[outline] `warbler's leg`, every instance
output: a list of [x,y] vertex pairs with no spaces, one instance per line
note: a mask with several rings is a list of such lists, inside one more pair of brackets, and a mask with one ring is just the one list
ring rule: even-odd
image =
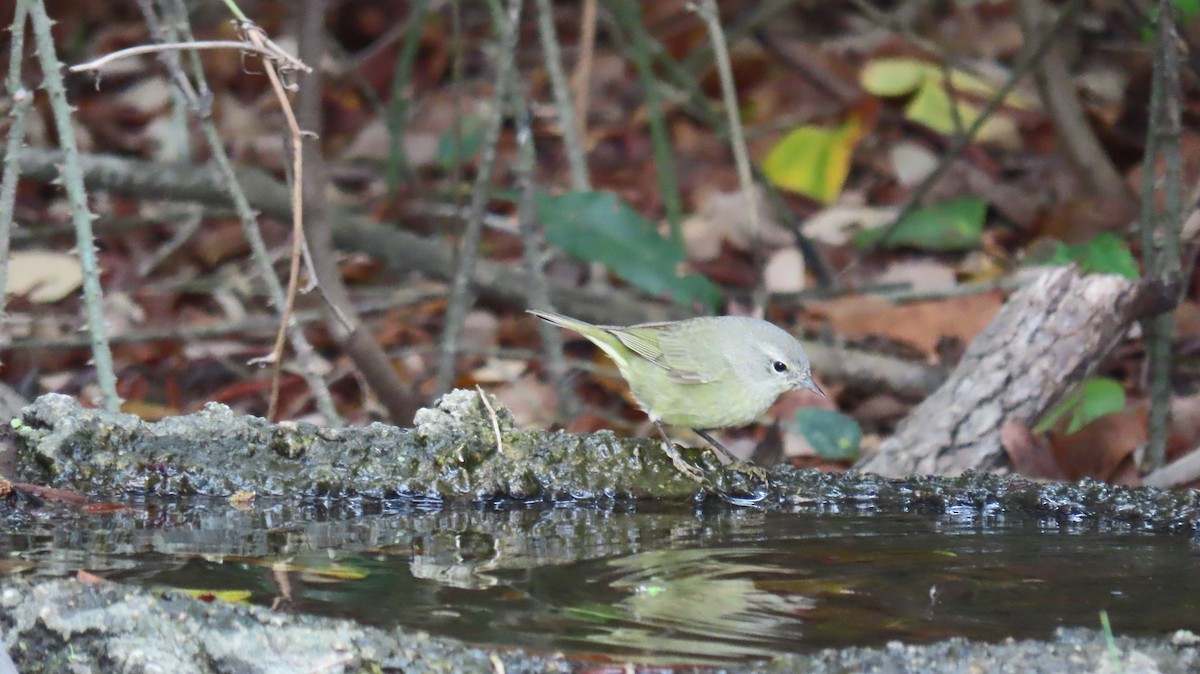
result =
[[743,470],[765,482],[768,479],[766,470],[748,461],[740,459],[735,456],[719,442],[705,431],[700,429],[693,429],[697,434],[723,453],[729,458],[731,462],[730,466],[739,470]]
[[721,452],[734,463],[745,463],[733,454],[719,442],[705,431],[700,429],[693,429],[693,431]]
[[661,423],[657,420],[653,421],[664,441],[664,450],[671,459],[674,465],[678,470],[694,480],[702,484],[705,482],[704,473],[699,469],[686,462],[670,440],[665,431]]

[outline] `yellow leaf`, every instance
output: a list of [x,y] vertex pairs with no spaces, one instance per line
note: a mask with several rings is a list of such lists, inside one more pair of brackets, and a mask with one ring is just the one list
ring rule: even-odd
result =
[[[946,71],[938,64],[910,58],[878,58],[868,63],[860,72],[860,84],[865,90],[874,95],[884,97],[895,97],[908,95],[928,85],[946,91],[944,80]],[[989,99],[1000,89],[995,83],[959,69],[949,69],[951,88],[954,92],[971,94],[975,97]],[[1017,92],[1009,92],[1004,101],[1004,105],[1024,109],[1033,108],[1034,102]]]
[[249,600],[252,594],[250,590],[218,590],[196,589],[182,589],[182,591],[195,598],[204,601],[208,601],[219,600],[232,603],[241,604],[249,604]]
[[[957,131],[951,111],[951,101],[940,81],[930,78],[918,90],[917,94],[910,101],[905,110],[906,118],[924,125],[940,133],[949,135]],[[981,142],[988,142],[1007,147],[1019,147],[1020,141],[1019,132],[1012,120],[994,112],[984,123],[977,133],[975,139]],[[979,110],[974,104],[960,100],[956,105],[961,122],[964,131],[977,121]]]
[[843,187],[850,168],[851,158],[856,145],[862,134],[862,122],[857,116],[853,116],[839,127],[832,129],[811,125],[802,126],[790,132],[770,151],[763,164],[764,173],[777,186],[803,194],[823,203],[829,203],[835,200]]
[[890,97],[902,96],[912,93],[929,77],[937,75],[937,67],[924,61],[908,58],[882,58],[873,60],[865,66],[860,74],[860,84],[867,91],[875,96]]

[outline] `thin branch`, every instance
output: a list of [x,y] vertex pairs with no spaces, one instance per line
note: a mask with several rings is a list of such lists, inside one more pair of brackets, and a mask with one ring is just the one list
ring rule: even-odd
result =
[[404,136],[407,123],[409,94],[407,90],[421,38],[429,0],[416,0],[412,5],[404,32],[404,40],[396,62],[391,88],[391,96],[387,117],[390,147],[386,172],[388,192],[393,194],[403,178],[411,178],[411,167],[408,162],[404,146]]
[[29,8],[38,55],[44,78],[44,87],[48,94],[64,160],[61,170],[62,184],[66,192],[76,233],[76,250],[83,272],[83,292],[88,329],[91,339],[92,357],[95,367],[103,406],[110,411],[119,410],[122,401],[116,390],[116,376],[107,334],[107,322],[104,316],[102,291],[99,280],[100,272],[96,255],[91,223],[95,216],[90,212],[78,147],[70,117],[71,111],[60,69],[62,65],[56,55],[51,28],[52,23],[41,0],[35,0]]
[[[110,339],[113,344],[136,344],[160,341],[176,341],[184,343],[192,343],[201,340],[239,335],[246,337],[259,337],[274,336],[279,319],[268,316],[246,318],[238,321],[195,325],[171,325],[159,327],[146,327],[113,334]],[[364,300],[358,303],[354,309],[359,313],[376,313],[389,311],[399,307],[411,306],[432,300],[444,298],[444,293],[441,289],[418,288],[398,290],[388,296]],[[90,343],[88,337],[63,330],[55,330],[56,337],[26,336],[13,339],[5,348],[15,350],[69,349],[86,347]],[[293,312],[293,324],[299,327],[322,322],[323,316],[320,310],[311,309]]]
[[[1173,1],[1162,0],[1159,4],[1147,147],[1142,166],[1142,233],[1144,277],[1166,279],[1176,276],[1180,271],[1179,234],[1182,213],[1180,140],[1182,103],[1179,80],[1179,54]],[[1174,331],[1174,318],[1170,311],[1146,320],[1143,325],[1147,350],[1150,405],[1148,427],[1149,435],[1142,467],[1147,472],[1164,466],[1170,418],[1172,340]],[[1162,216],[1157,215],[1155,180],[1159,152],[1164,156],[1165,169],[1163,184],[1167,205]]]
[[[738,106],[737,95],[728,49],[715,0],[703,0],[697,5],[691,5],[707,26],[720,80],[731,149],[734,157],[741,190],[747,205],[747,211],[749,218],[752,253],[761,271],[761,260],[763,253],[761,246],[762,227],[759,216],[759,197],[751,173],[751,168]],[[754,302],[757,313],[765,313],[765,295]],[[761,279],[757,286],[762,287]]]
[[[303,163],[303,133],[295,117],[288,94],[273,61],[266,60],[264,69],[284,115],[290,132],[292,167],[291,175],[292,193],[292,248],[287,289],[278,332],[274,347],[270,355],[256,361],[271,363],[273,369],[272,384],[267,415],[269,420],[274,418],[277,407],[284,346],[286,342],[287,326],[294,304],[299,282],[301,259],[305,243],[303,224],[303,192],[304,188]],[[243,22],[240,27],[244,37],[260,49],[270,42],[261,28],[249,22]],[[316,273],[309,273],[310,281],[315,283]]]
[[561,54],[555,30],[553,10],[549,0],[536,0],[538,7],[538,27],[547,70],[558,110],[559,123],[566,151],[572,191],[586,191],[591,189],[582,137],[578,133],[574,109],[562,65]]
[[[683,68],[663,47],[660,43],[647,33],[639,21],[630,21],[624,12],[618,11],[623,5],[617,3],[612,6],[618,37],[622,31],[629,34],[629,42],[636,43],[642,41],[671,83],[683,93],[687,110],[713,129],[720,137],[727,138],[729,134],[724,118],[712,109],[709,99],[700,88],[696,78]],[[832,288],[838,285],[837,279],[828,263],[810,239],[801,231],[798,220],[775,185],[765,176],[756,164],[753,168],[755,180],[765,188],[767,199],[776,217],[783,219],[784,226],[788,228],[804,258],[807,268],[812,270],[821,288]],[[643,85],[670,90],[668,84],[661,84],[651,76]],[[636,62],[639,57],[635,46],[627,50]]]
[[[234,202],[219,173],[211,168],[154,162],[107,155],[83,155],[81,159],[88,186],[138,198],[170,199],[225,206]],[[449,282],[456,273],[453,249],[438,238],[416,235],[392,223],[381,223],[351,207],[329,203],[329,213],[336,245],[345,250],[371,252],[386,268],[404,273],[419,272]],[[594,323],[623,324],[681,319],[695,314],[678,305],[649,301],[631,291],[617,292],[554,285],[551,289],[552,301],[563,312]],[[521,308],[527,306],[526,288],[532,281],[523,270],[483,259],[477,261],[473,286],[488,301]],[[284,221],[292,216],[288,187],[260,169],[241,167],[234,174],[245,188],[245,198],[266,216]],[[57,178],[57,167],[63,160],[63,153],[25,147],[18,158],[24,179],[48,183]]]
[[242,41],[219,40],[143,45],[122,49],[87,62],[71,66],[68,70],[73,73],[101,70],[104,66],[119,60],[147,54],[158,54],[165,51],[190,51],[228,49],[257,54],[268,60],[277,60],[288,67],[310,73],[312,68],[292,57],[273,42],[267,40],[259,44]]
[[[329,209],[325,193],[327,182],[325,163],[319,142],[309,134],[303,141],[307,148],[307,164],[303,194],[306,215],[305,234],[313,258],[315,279],[325,301],[326,322],[339,347],[350,356],[359,372],[397,425],[410,425],[420,403],[416,393],[406,384],[385,352],[364,324],[341,277],[332,235]],[[298,49],[306,61],[322,62],[324,53],[324,0],[306,0],[301,4]],[[319,128],[321,121],[322,80],[319,72],[302,76],[297,105],[298,116],[306,128]]]
[[446,312],[437,371],[437,390],[446,392],[454,380],[457,345],[466,315],[473,303],[473,283],[482,231],[482,220],[489,197],[497,147],[500,138],[511,73],[513,67],[523,0],[509,0],[506,16],[497,17],[500,40],[496,79],[491,112],[484,135],[483,150],[471,196],[470,215],[460,244],[458,265],[452,282],[449,304]]
[[[0,326],[4,321],[6,305],[7,274],[10,244],[13,228],[16,191],[20,176],[20,168],[16,156],[25,141],[27,113],[34,99],[33,93],[24,88],[21,78],[21,71],[24,60],[24,44],[28,13],[28,0],[17,0],[10,30],[10,50],[7,86],[9,97],[13,104],[10,114],[12,119],[7,139],[3,175],[0,179]],[[7,331],[0,329],[0,346],[7,342]]]
[[647,110],[660,194],[663,200],[672,239],[682,243],[683,209],[675,163],[664,112],[663,100],[654,72],[651,54],[652,41],[641,22],[641,8],[637,0],[617,0],[609,5],[618,22],[629,34],[631,42],[631,55],[638,71]]
[[[209,175],[209,183],[225,202],[233,205],[251,252],[251,259],[261,278],[273,306],[281,312],[281,319],[288,327],[290,340],[299,366],[299,373],[306,382],[326,423],[333,427],[341,426],[342,422],[327,386],[321,376],[320,358],[306,338],[297,320],[283,320],[282,310],[286,303],[284,290],[275,274],[272,261],[258,226],[257,215],[240,183],[208,108],[212,98],[198,55],[193,51],[189,55],[194,86],[182,69],[176,53],[168,52],[160,56],[177,86],[190,100],[212,158],[213,169],[203,171]],[[164,33],[155,35],[159,39],[177,36],[186,42],[192,37],[183,0],[169,0],[171,6],[163,11],[168,20],[158,23],[151,12],[147,14],[147,22],[152,28],[159,23],[165,24]],[[291,205],[284,196],[277,217],[291,216]]]
[[[1058,138],[1069,159],[1075,173],[1091,193],[1111,197],[1129,197],[1129,187],[1092,130],[1074,87],[1061,40],[1054,40],[1059,46],[1052,46],[1033,69],[1032,73],[1041,98],[1055,126]],[[1024,37],[1031,43],[1038,38],[1048,10],[1045,0],[1018,0],[1016,4]]]
[[[536,203],[536,188],[533,177],[536,155],[528,111],[519,83],[514,75],[513,90],[514,113],[517,129],[518,156],[516,164],[516,178],[520,192],[517,217],[523,245],[523,260],[531,281],[527,288],[529,308],[555,310],[550,298],[549,284],[544,271],[546,252],[539,225]],[[542,341],[545,362],[556,388],[559,417],[574,416],[578,409],[578,402],[570,385],[560,331],[548,322],[537,320],[535,324]]]
[[583,0],[583,9],[580,21],[579,56],[572,78],[571,85],[574,90],[574,105],[576,133],[585,146],[586,152],[587,126],[587,112],[589,108],[589,102],[597,18],[597,0]]

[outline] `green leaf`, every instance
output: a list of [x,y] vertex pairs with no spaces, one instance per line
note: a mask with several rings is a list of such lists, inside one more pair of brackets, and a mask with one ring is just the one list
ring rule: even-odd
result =
[[1101,273],[1116,274],[1131,279],[1137,279],[1139,275],[1138,264],[1128,246],[1120,236],[1110,232],[1101,235],[1083,244],[1071,245],[1057,241],[1049,263],[1063,265],[1078,263],[1083,273]]
[[893,248],[908,247],[936,251],[959,251],[973,249],[981,243],[987,207],[986,202],[977,198],[969,197],[954,200],[914,210],[889,231],[887,226],[861,231],[855,236],[855,245],[865,248],[877,245],[886,233],[887,237],[882,243],[884,247]]
[[834,411],[817,408],[802,408],[796,411],[793,420],[799,431],[821,458],[833,460],[855,460],[858,456],[862,433],[861,429],[855,420],[848,416]]
[[1036,433],[1043,433],[1056,425],[1063,416],[1070,414],[1067,429],[1068,434],[1075,433],[1089,423],[1104,416],[1124,410],[1126,401],[1125,392],[1120,383],[1110,378],[1096,377],[1084,381],[1078,389],[1069,395],[1044,418],[1034,429]]
[[624,280],[652,294],[668,294],[679,304],[688,305],[697,303],[709,310],[715,309],[720,299],[719,289],[703,275],[680,272],[685,265],[685,252],[680,244],[660,234],[654,224],[636,212],[614,194],[602,191],[579,191],[554,196],[539,192],[537,199],[538,214],[546,229],[548,241],[580,260],[600,263]]
[[482,117],[471,115],[463,117],[458,129],[452,127],[444,132],[439,140],[435,161],[440,169],[447,171],[472,159],[480,150],[483,141],[484,131],[484,121]]
[[770,151],[763,164],[763,172],[775,185],[810,197],[824,203],[831,203],[840,193],[850,170],[852,154],[862,133],[861,119],[852,116],[847,122],[835,129],[810,125],[802,126],[791,131]]

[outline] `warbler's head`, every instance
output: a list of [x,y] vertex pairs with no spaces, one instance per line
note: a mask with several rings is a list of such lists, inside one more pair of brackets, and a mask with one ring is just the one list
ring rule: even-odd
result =
[[751,335],[746,336],[750,339],[751,362],[746,364],[752,371],[748,373],[753,378],[781,393],[792,390],[805,389],[824,396],[823,392],[813,379],[809,360],[801,345],[791,334],[769,323],[757,321]]

